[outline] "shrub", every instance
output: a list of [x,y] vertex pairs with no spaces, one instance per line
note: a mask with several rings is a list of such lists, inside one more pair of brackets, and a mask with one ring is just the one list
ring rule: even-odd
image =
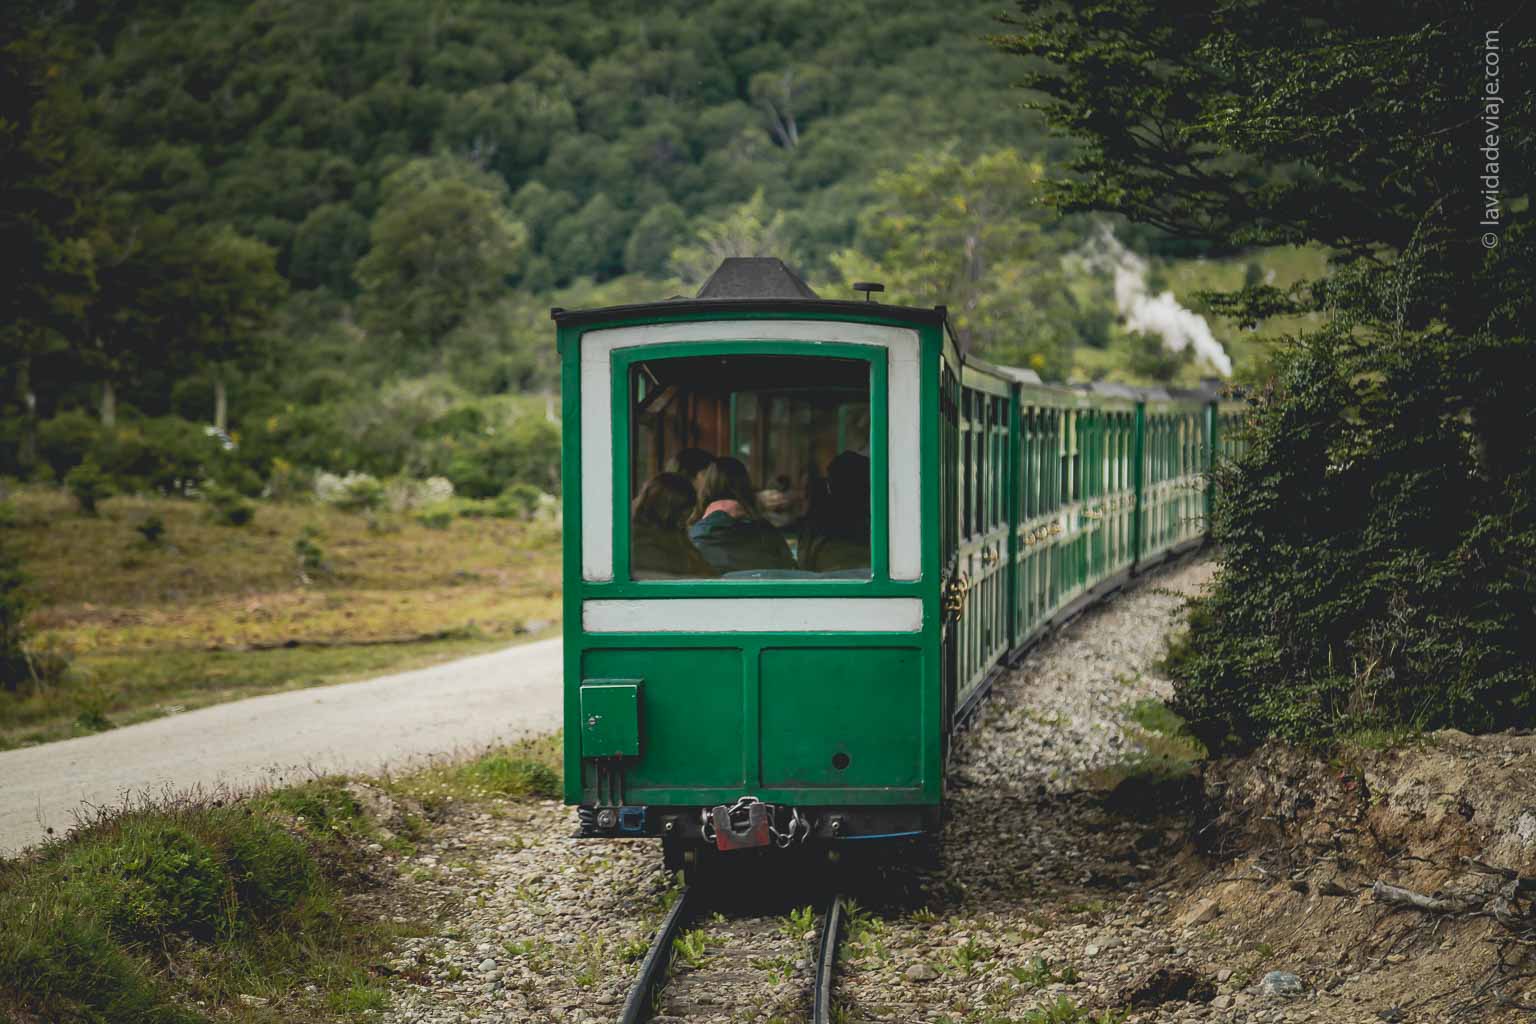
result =
[[338,477],[333,474],[321,473],[315,479],[316,496],[322,501],[336,506],[344,511],[361,512],[376,510],[384,503],[384,489],[377,479],[366,473],[350,473],[343,477]]
[[165,532],[165,525],[162,519],[157,515],[150,515],[135,526],[135,530],[140,534],[147,545],[158,546],[162,540]]
[[496,500],[496,514],[503,518],[531,519],[539,508],[544,495],[536,486],[522,482],[510,483]]
[[37,445],[40,458],[60,478],[92,456],[103,429],[98,419],[81,410],[72,410],[58,415],[39,424],[37,430]]
[[560,433],[559,427],[536,417],[524,416],[494,435],[466,440],[454,450],[445,473],[459,493],[476,498],[493,498],[502,493],[508,485],[519,482],[553,490],[558,488]]
[[452,500],[454,496],[454,485],[442,476],[434,476],[424,480],[401,477],[394,478],[384,485],[383,503],[392,512],[404,512],[442,504]]
[[91,887],[89,899],[100,907],[109,931],[117,938],[135,942],[155,940],[177,932],[211,939],[226,917],[222,903],[227,881],[218,859],[206,843],[176,823],[150,818],[124,821],[111,843],[103,843],[83,865],[75,883]]
[[67,473],[64,480],[66,486],[77,502],[81,513],[88,516],[98,515],[98,503],[109,497],[115,492],[110,480],[94,462],[87,461],[76,466]]
[[217,523],[228,526],[239,527],[247,525],[253,520],[256,510],[254,504],[244,498],[236,491],[217,485],[209,487],[205,493],[211,518]]
[[312,526],[306,526],[292,546],[298,563],[300,580],[307,583],[313,574],[330,574],[330,566],[325,552],[318,542],[322,539],[322,534]]
[[311,496],[314,491],[314,475],[294,465],[281,457],[272,458],[269,477],[264,492],[265,496],[275,501],[293,501]]
[[1244,454],[1219,472],[1213,519],[1214,538],[1223,546],[1222,564],[1209,596],[1193,605],[1188,636],[1166,659],[1176,687],[1173,708],[1212,752],[1243,750],[1273,736],[1293,741],[1320,740],[1361,729],[1454,727],[1469,731],[1494,730],[1536,722],[1536,631],[1531,624],[1531,581],[1536,578],[1536,404],[1529,400],[1530,381],[1536,378],[1536,347],[1520,341],[1412,336],[1363,340],[1347,330],[1330,330],[1303,339],[1281,352],[1270,388],[1254,400]]
[[176,417],[162,417],[120,427],[104,434],[98,457],[105,471],[124,489],[148,488],[163,494],[191,495],[206,479],[214,478],[243,490],[249,487],[248,470],[234,463],[221,438],[207,426]]
[[422,525],[430,529],[445,530],[451,526],[454,518],[454,512],[452,508],[440,508],[429,509],[417,514],[416,519]]

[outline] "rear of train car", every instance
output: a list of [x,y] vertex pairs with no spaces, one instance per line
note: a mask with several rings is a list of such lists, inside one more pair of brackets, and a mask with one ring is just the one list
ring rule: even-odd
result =
[[[562,362],[565,565],[565,799],[579,808],[579,835],[660,839],[676,865],[700,851],[908,837],[937,832],[950,737],[997,672],[1041,636],[1142,567],[1203,541],[1209,496],[1203,488],[1222,424],[1238,413],[1208,395],[1044,385],[1034,374],[963,359],[948,333],[944,310],[820,299],[776,259],[727,260],[695,298],[554,314]],[[731,473],[748,476],[755,532],[746,530],[715,497]]]

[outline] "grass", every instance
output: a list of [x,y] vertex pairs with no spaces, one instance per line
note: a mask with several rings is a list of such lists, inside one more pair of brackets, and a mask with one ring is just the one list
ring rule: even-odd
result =
[[[397,844],[422,826],[412,819],[390,821],[392,841],[338,776],[226,800],[193,795],[104,812],[85,827],[13,861],[0,861],[0,1020],[110,1021],[112,1024],[278,1024],[278,1021],[359,1022],[376,1018],[390,1004],[380,965],[392,943],[426,928],[362,911],[349,897],[377,886],[369,845],[384,839]],[[428,816],[452,799],[488,793],[503,798],[517,788],[499,781],[551,772],[557,789],[559,735],[530,740],[459,764],[442,764],[398,778],[367,780],[394,795],[420,801]],[[605,949],[589,944],[578,950],[589,985],[598,982]],[[552,958],[552,947],[543,940],[506,944],[509,955]]]
[[559,799],[561,786],[562,734],[558,732],[549,735],[525,738],[487,752],[471,760],[434,764],[387,783],[391,791],[419,802],[428,813],[437,813],[448,803],[496,798],[531,799]]
[[[384,991],[372,978],[371,967],[388,941],[410,928],[365,920],[345,906],[343,879],[359,862],[356,842],[373,830],[332,779],[231,803],[188,798],[108,816],[26,857],[0,864],[0,1007],[47,1020],[108,1020],[125,1024],[191,1024],[217,1017],[251,1023],[297,1019],[349,1020],[383,1004]],[[292,805],[330,808],[329,813],[306,818],[289,810]],[[332,827],[344,817],[360,839],[350,839]]]
[[[66,737],[246,696],[361,678],[500,647],[550,629],[559,617],[559,537],[549,524],[489,518],[456,519],[448,529],[429,529],[408,516],[366,516],[319,505],[259,504],[252,524],[235,528],[212,523],[200,501],[123,497],[103,501],[98,517],[79,516],[72,499],[56,488],[26,487],[12,495],[13,520],[5,529],[22,555],[37,607],[27,622],[39,649],[65,654],[72,664],[62,682],[24,695],[0,694],[0,749]],[[141,528],[158,519],[157,541],[150,542]]]
[[1192,778],[1195,765],[1207,757],[1207,752],[1201,743],[1188,733],[1184,721],[1160,701],[1149,697],[1124,707],[1122,711],[1132,728],[1128,730],[1139,749],[1122,757],[1114,763],[1090,771],[1085,779],[1089,788],[1106,792],[1124,791],[1127,796],[1138,798],[1157,795],[1159,791],[1174,789]]

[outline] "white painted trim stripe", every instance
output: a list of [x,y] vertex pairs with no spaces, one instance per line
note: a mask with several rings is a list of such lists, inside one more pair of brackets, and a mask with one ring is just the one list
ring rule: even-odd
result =
[[868,345],[887,350],[889,565],[891,578],[901,580],[921,579],[920,424],[919,343],[916,331],[906,328],[828,321],[710,321],[617,328],[586,332],[581,339],[582,566],[584,580],[596,582],[614,579],[613,526],[613,443],[611,420],[612,354],[618,349],[666,343],[716,341],[797,341]]
[[646,600],[594,600],[582,602],[582,626],[587,633],[651,633],[655,632],[734,633],[791,632],[798,633],[854,632],[917,633],[923,628],[923,604],[919,598],[679,598]]

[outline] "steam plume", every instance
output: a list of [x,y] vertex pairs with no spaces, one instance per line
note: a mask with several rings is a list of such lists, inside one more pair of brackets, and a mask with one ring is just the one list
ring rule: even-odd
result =
[[1091,267],[1112,270],[1117,307],[1129,330],[1159,335],[1168,351],[1179,352],[1192,345],[1195,353],[1225,377],[1230,377],[1232,370],[1231,360],[1214,336],[1204,318],[1180,305],[1170,290],[1154,296],[1147,289],[1148,264],[1144,259],[1120,243],[1109,226],[1100,224],[1097,241],[1091,245],[1086,260]]

